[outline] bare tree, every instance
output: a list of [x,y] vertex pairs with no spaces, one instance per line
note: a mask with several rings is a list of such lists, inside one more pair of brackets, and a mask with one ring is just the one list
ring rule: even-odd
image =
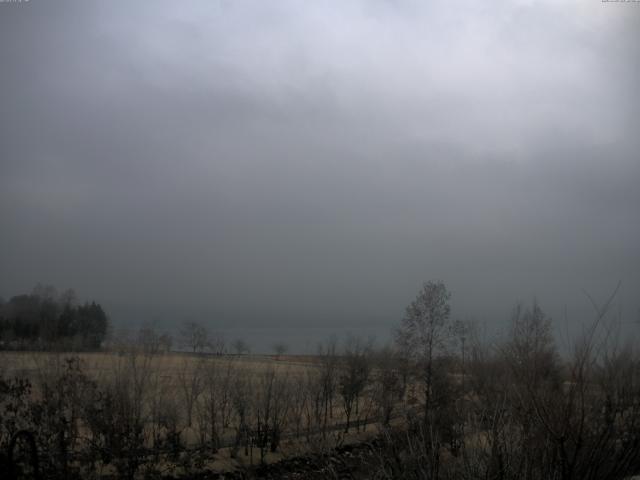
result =
[[153,355],[159,353],[160,349],[160,337],[155,329],[151,326],[147,325],[140,328],[137,333],[136,338],[136,344],[144,353]]
[[339,376],[339,384],[340,392],[343,402],[343,408],[346,419],[345,432],[349,431],[352,414],[359,415],[359,410],[361,397],[369,380],[371,368],[371,354],[372,346],[370,341],[366,343],[355,337],[350,337],[346,342],[344,354]]
[[247,353],[247,355],[250,351],[250,349],[247,343],[244,339],[236,339],[233,343],[233,347],[236,352],[236,354],[241,355]]
[[[155,448],[161,448],[167,445],[167,440],[172,437],[174,447],[180,434],[179,423],[178,406],[176,400],[175,395],[166,393],[170,391],[168,379],[170,377],[157,365],[150,373],[148,392],[149,426],[149,435],[151,439],[151,445]],[[159,461],[159,457],[156,453],[156,462]]]
[[291,414],[295,427],[295,434],[297,438],[300,437],[302,422],[309,405],[309,395],[307,377],[303,375],[297,375],[292,379],[291,386],[291,403],[290,408]]
[[172,336],[168,333],[164,332],[166,333],[161,334],[158,340],[159,346],[159,351],[162,353],[170,353],[173,345],[173,340]]
[[202,401],[197,404],[198,408],[201,441],[204,445],[208,441],[214,453],[220,448],[224,431],[229,425],[229,418],[231,414],[231,391],[233,378],[236,373],[233,362],[229,361],[223,362],[213,358],[203,365],[202,374],[203,382]]
[[235,425],[236,435],[234,444],[231,450],[231,457],[235,458],[240,447],[244,446],[245,457],[250,454],[250,446],[252,449],[250,422],[253,414],[252,409],[252,405],[251,386],[249,380],[244,376],[237,376],[234,380],[231,390],[231,400],[235,417]]
[[640,395],[640,359],[631,349],[619,348],[612,327],[605,320],[614,293],[602,308],[594,303],[597,318],[585,329],[583,337],[576,342],[573,354],[563,361],[556,352],[551,331],[551,321],[535,302],[531,307],[517,306],[512,316],[509,337],[505,344],[496,350],[478,345],[475,340],[471,342],[468,365],[471,408],[468,413],[468,432],[482,432],[482,441],[464,446],[459,460],[446,467],[461,469],[456,473],[458,478],[491,478],[540,480],[554,477],[561,480],[594,479],[622,480],[640,472],[640,405],[637,400]]
[[288,346],[286,343],[282,342],[278,342],[273,345],[272,349],[276,355],[276,360],[280,360],[281,356],[285,354],[288,350]]
[[394,411],[403,398],[404,392],[402,381],[401,362],[396,353],[391,348],[384,348],[376,353],[372,361],[374,370],[373,379],[373,390],[372,394],[382,420],[383,426],[389,426]]
[[514,366],[517,403],[525,412],[530,411],[532,417],[521,422],[521,431],[531,453],[526,460],[547,459],[543,470],[538,462],[530,469],[539,474],[538,478],[557,478],[568,480],[587,478],[610,479],[621,479],[640,472],[640,405],[637,400],[640,395],[640,363],[630,350],[618,349],[605,320],[618,287],[602,307],[593,302],[596,318],[576,344],[573,357],[568,366],[568,380],[559,383],[553,362],[555,353],[550,344],[548,320],[534,308],[523,315],[516,331],[520,338],[516,345],[517,359],[521,361]]
[[209,333],[205,326],[195,321],[186,320],[184,321],[180,332],[183,346],[189,348],[194,353],[202,352],[204,350],[209,346]]
[[321,427],[323,415],[324,381],[322,381],[323,373],[318,367],[313,369],[309,369],[305,372],[304,381],[304,390],[306,393],[307,400],[303,405],[303,409],[306,421],[306,435],[307,441],[311,441],[311,434],[314,426]]
[[278,374],[274,368],[269,368],[262,373],[258,382],[253,398],[254,407],[253,408],[255,424],[254,434],[260,453],[260,459],[263,463],[267,450],[275,452],[278,448],[289,409],[288,386],[288,379],[286,375]]
[[441,448],[443,437],[449,435],[453,418],[448,410],[451,402],[451,382],[447,374],[448,367],[443,356],[451,336],[449,293],[442,281],[431,281],[424,284],[414,301],[410,303],[396,335],[396,341],[399,348],[416,367],[417,379],[422,388],[423,419],[421,425],[412,425],[426,441],[428,462],[425,467],[429,471],[429,478],[438,478],[441,464]]
[[144,453],[145,444],[152,439],[147,438],[150,413],[147,407],[152,383],[152,356],[140,355],[135,350],[116,358],[110,381],[104,384],[90,401],[85,402],[85,421],[91,436],[91,444],[106,461],[113,461],[120,477],[132,479],[144,461]]
[[317,379],[319,382],[321,398],[320,396],[322,412],[322,432],[324,437],[327,431],[329,418],[333,418],[333,404],[336,393],[337,387],[338,359],[337,352],[337,339],[332,337],[318,346],[318,355],[320,362],[320,374]]
[[515,308],[512,315],[509,341],[505,347],[505,351],[516,378],[532,390],[537,389],[542,381],[559,380],[558,357],[551,327],[551,319],[546,315],[535,300],[530,308],[524,308],[522,304],[518,304]]
[[424,403],[425,425],[429,422],[429,418],[433,413],[431,409],[432,405],[434,381],[434,360],[437,355],[442,352],[450,335],[450,327],[449,323],[450,311],[449,301],[450,295],[443,282],[430,281],[424,284],[416,298],[407,308],[396,337],[398,346],[421,366],[422,372],[421,379],[424,391]]
[[219,412],[221,385],[221,373],[219,369],[218,362],[214,361],[208,361],[203,367],[202,378],[203,376],[203,401],[197,404],[197,409],[199,416],[199,422],[201,443],[205,444],[209,441],[213,452],[215,453],[219,447],[221,434],[220,410]]
[[203,391],[203,378],[202,374],[204,369],[204,364],[202,359],[195,360],[188,357],[182,357],[177,377],[179,386],[181,390],[185,403],[186,421],[188,427],[192,426],[193,415],[194,407]]
[[210,343],[210,347],[212,351],[215,355],[220,356],[224,355],[226,350],[226,343],[224,335],[219,332],[217,332],[211,335]]

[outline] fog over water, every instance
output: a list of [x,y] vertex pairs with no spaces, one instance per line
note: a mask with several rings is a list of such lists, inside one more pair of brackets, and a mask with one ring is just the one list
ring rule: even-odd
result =
[[307,351],[331,333],[374,334],[384,340],[424,281],[441,278],[452,292],[452,316],[481,321],[491,333],[501,331],[515,302],[537,299],[563,330],[578,331],[593,313],[583,289],[602,302],[622,282],[614,307],[627,337],[640,334],[640,280],[640,6],[594,0],[402,1],[163,1],[34,0],[0,5],[0,294],[3,298],[29,291],[38,282],[74,288],[80,297],[101,302],[116,325],[131,327],[149,321],[169,330],[190,317],[232,337],[243,336],[258,352],[283,337],[294,351]]

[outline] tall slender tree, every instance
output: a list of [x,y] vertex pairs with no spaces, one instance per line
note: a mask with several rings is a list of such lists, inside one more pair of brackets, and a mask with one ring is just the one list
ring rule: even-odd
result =
[[415,299],[408,306],[400,327],[396,333],[396,339],[399,347],[420,367],[424,393],[425,423],[431,414],[434,382],[434,360],[437,355],[442,352],[451,333],[449,322],[450,316],[450,294],[442,281],[430,281],[425,283]]

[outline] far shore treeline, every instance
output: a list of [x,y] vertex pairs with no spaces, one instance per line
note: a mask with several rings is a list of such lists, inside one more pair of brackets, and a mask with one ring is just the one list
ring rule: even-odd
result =
[[78,303],[74,291],[70,289],[59,293],[54,287],[37,285],[30,294],[24,294],[13,296],[7,301],[0,299],[0,349],[38,349],[65,348],[75,350],[94,350],[99,349],[107,334],[109,327],[109,319],[101,306],[95,302]]

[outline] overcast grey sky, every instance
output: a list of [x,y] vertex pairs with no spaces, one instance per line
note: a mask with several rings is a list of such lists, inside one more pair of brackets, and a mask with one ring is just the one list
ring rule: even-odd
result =
[[161,1],[35,0],[0,4],[0,293],[5,298],[31,289],[38,281],[76,289],[80,297],[101,301],[116,322],[178,321],[191,316],[218,328],[275,328],[317,335],[317,329],[388,329],[395,325],[425,279],[443,279],[451,289],[453,314],[502,325],[515,301],[536,297],[556,319],[566,307],[574,326],[583,321],[586,301],[581,288],[602,299],[622,280],[617,308],[631,321],[640,314],[640,3],[603,3],[599,0],[395,1]]

